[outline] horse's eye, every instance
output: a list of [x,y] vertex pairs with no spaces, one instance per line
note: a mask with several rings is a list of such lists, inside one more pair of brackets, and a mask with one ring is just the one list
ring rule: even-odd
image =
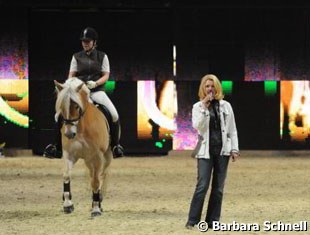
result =
[[73,104],[73,108],[76,110],[80,109],[78,108],[80,107],[76,104]]

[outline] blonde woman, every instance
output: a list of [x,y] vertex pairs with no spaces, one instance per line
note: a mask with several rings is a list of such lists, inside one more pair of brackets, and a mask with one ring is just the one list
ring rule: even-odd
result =
[[219,221],[221,213],[221,209],[224,185],[226,176],[229,159],[231,157],[234,162],[239,156],[238,138],[234,115],[232,107],[229,102],[223,100],[224,97],[221,84],[218,78],[215,75],[209,74],[202,77],[198,94],[200,101],[193,105],[192,114],[192,126],[198,131],[199,137],[199,146],[195,154],[197,161],[198,174],[196,188],[191,202],[188,219],[186,224],[186,228],[190,229],[200,222],[203,207],[206,194],[210,184],[210,180],[212,177],[212,183],[207,212],[205,220],[211,229],[213,221]]

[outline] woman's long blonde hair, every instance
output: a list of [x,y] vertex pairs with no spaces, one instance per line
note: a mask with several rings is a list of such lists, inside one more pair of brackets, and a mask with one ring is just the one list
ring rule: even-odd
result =
[[208,74],[203,77],[202,76],[201,82],[199,88],[198,95],[200,99],[201,100],[202,100],[206,97],[205,88],[204,89],[205,84],[208,80],[213,81],[215,90],[215,98],[216,100],[220,100],[224,98],[224,96],[221,83],[217,77],[214,75],[212,74]]

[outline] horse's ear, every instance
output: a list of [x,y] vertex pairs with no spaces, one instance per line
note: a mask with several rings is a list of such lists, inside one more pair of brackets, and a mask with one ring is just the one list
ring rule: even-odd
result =
[[63,89],[63,85],[55,80],[54,79],[54,83],[58,92],[62,90]]
[[76,92],[79,92],[83,86],[84,84],[85,83],[81,83],[76,89]]

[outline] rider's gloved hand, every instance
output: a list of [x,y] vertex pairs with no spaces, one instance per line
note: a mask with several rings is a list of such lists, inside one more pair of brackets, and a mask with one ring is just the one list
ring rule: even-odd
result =
[[93,89],[97,87],[97,83],[94,81],[87,81],[86,84],[89,89]]

